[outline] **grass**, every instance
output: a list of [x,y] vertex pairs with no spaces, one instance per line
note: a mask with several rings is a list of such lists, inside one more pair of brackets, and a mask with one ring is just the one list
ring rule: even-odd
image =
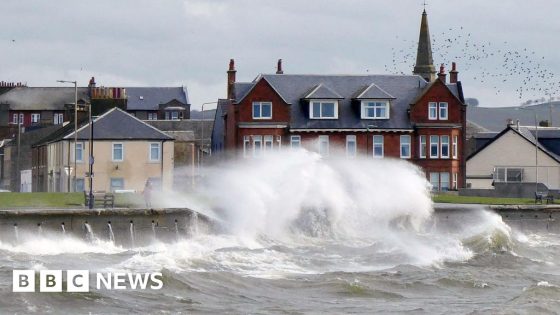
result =
[[[83,193],[9,193],[0,193],[0,208],[4,209],[15,208],[68,208],[83,207],[85,202]],[[116,194],[115,207],[140,207],[144,205],[143,197],[138,194]]]
[[439,203],[450,203],[473,204],[479,204],[502,205],[527,204],[534,204],[534,198],[502,198],[486,197],[464,196],[460,196],[448,194],[442,194],[433,196],[433,201]]

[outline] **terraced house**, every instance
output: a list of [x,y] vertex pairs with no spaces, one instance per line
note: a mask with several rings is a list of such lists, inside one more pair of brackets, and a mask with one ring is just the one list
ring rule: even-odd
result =
[[455,63],[452,64],[449,81],[442,64],[437,75],[433,63],[427,17],[425,10],[422,18],[416,65],[412,75],[338,75],[284,74],[280,59],[275,74],[259,74],[252,82],[237,82],[234,60],[230,60],[228,73],[227,100],[219,100],[213,139],[223,137],[223,141],[214,150],[223,147],[229,156],[236,155],[247,158],[258,157],[262,152],[284,147],[303,147],[317,151],[326,156],[337,150],[343,151],[350,159],[358,154],[379,158],[396,158],[408,160],[422,167],[435,190],[446,190],[462,188],[465,182],[465,165],[464,150],[466,119],[466,107]]

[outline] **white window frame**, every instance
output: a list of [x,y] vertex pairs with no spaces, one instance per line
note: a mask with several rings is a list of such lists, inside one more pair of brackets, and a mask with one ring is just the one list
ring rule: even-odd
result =
[[[449,172],[440,172],[439,175],[440,176],[439,183],[439,191],[449,191],[451,188],[451,182],[450,184],[451,178]],[[447,178],[447,180],[445,181],[443,179],[445,175]],[[445,182],[445,187],[444,188],[444,184]]]
[[[365,101],[361,101],[361,118],[364,119],[376,120],[377,119],[389,119],[390,117],[390,110],[389,101],[383,101],[363,100]],[[377,116],[376,109],[382,107],[386,108],[385,109],[385,116]],[[374,115],[372,116],[367,116],[367,109],[373,109]]]
[[[75,158],[76,162],[81,163],[83,162],[84,151],[84,147],[85,147],[83,142],[79,142],[75,143],[75,151],[74,149]],[[81,153],[81,156],[79,160],[78,158],[78,151],[82,152]]]
[[456,135],[453,136],[452,151],[452,157],[453,159],[457,159],[458,157],[458,136]]
[[419,140],[419,158],[424,159],[426,158],[427,154],[427,139],[426,135],[420,135]]
[[299,135],[291,135],[290,138],[290,147],[295,149],[296,148],[300,148],[301,146],[301,136]]
[[53,116],[53,124],[55,125],[62,124],[63,122],[63,114],[61,113],[54,113]]
[[[309,118],[312,119],[338,119],[338,100],[311,100],[309,106]],[[334,104],[334,116],[332,117],[323,117],[323,112],[322,107],[323,109],[323,104],[327,104],[325,103],[330,103]],[[314,116],[314,112],[313,110],[314,104],[319,104],[319,116],[317,117]]]
[[155,112],[148,112],[147,115],[147,119],[150,120],[157,120],[157,114],[159,113]]
[[32,113],[31,116],[31,123],[39,123],[41,118],[39,117],[41,117],[40,113]]
[[14,113],[12,119],[12,123],[14,124],[18,124],[18,119],[19,115],[16,113]]
[[430,172],[429,175],[429,179],[430,183],[432,186],[432,191],[439,191],[440,189],[440,174],[437,172]]
[[[274,148],[274,136],[270,135],[264,135],[263,138],[263,151],[265,152],[272,151]],[[269,144],[269,147],[266,146]]]
[[24,115],[25,114],[21,113],[19,115],[19,124],[23,124],[24,122]]
[[[150,142],[149,145],[148,156],[149,154],[149,161],[152,162],[157,162],[161,161],[161,152],[162,144],[159,142]],[[153,146],[156,145],[157,147],[157,158],[154,159],[153,155],[152,154],[152,146]]]
[[171,120],[177,121],[175,120],[180,120],[179,117],[179,112],[177,111],[171,111],[170,114]]
[[[512,182],[519,183],[524,181],[525,174],[525,169],[521,167],[494,167],[493,178],[494,182],[501,182],[505,183]],[[509,181],[508,178],[508,172],[510,169],[515,170],[520,172],[520,177],[521,177],[519,181]],[[502,181],[498,175],[498,169],[503,169],[504,173],[504,177]]]
[[[438,108],[438,114],[439,120],[448,120],[449,112],[449,107],[447,102],[440,102]],[[445,115],[441,115],[444,111]]]
[[[253,157],[257,157],[260,156],[263,150],[263,139],[262,135],[255,135],[251,136],[252,140],[253,150]],[[259,144],[258,149],[257,147],[257,143]]]
[[[436,102],[429,102],[428,105],[428,119],[431,120],[437,120],[438,118],[438,103]],[[432,108],[434,111],[433,116],[432,114]]]
[[[409,135],[401,135],[400,138],[400,157],[403,158],[407,158],[405,159],[411,158],[411,147],[412,149],[411,142],[411,136]],[[408,155],[403,155],[403,147],[406,146],[408,147]],[[408,141],[408,143],[403,142],[403,139],[407,139]]]
[[250,147],[250,136],[243,136],[243,157],[247,157],[248,155],[248,150]]
[[[120,142],[116,142],[112,143],[112,161],[115,162],[120,162],[124,161],[125,152],[124,147],[124,143]],[[121,150],[122,154],[121,159],[115,159],[115,145],[119,145],[121,146]]]
[[[429,146],[430,152],[430,158],[435,159],[439,158],[439,136],[435,135],[430,135],[430,139],[429,137],[430,142]],[[434,155],[432,150],[432,146],[433,148],[435,144],[436,152],[436,154]],[[433,141],[433,139],[436,139],[436,141]]]
[[[440,136],[440,157],[443,159],[448,159],[450,156],[450,137],[447,135],[444,135]],[[444,156],[444,139],[446,140],[447,152],[446,156],[445,154]]]
[[125,189],[125,179],[121,177],[115,177],[117,178],[111,177],[110,180],[110,188],[111,192],[114,192],[113,180],[118,181],[116,180],[120,180],[122,183],[122,187],[121,185],[120,189]]
[[[384,136],[382,135],[373,135],[372,138],[373,145],[372,148],[372,154],[374,158],[383,158],[384,156]],[[376,139],[381,139],[380,143],[377,143],[378,144],[380,144],[381,151],[381,155],[376,155],[375,149],[376,147],[376,143]]]
[[[357,139],[356,135],[347,135],[346,138],[346,157],[349,158],[353,158],[357,156]],[[353,148],[351,151],[350,148],[350,143],[353,143]]]
[[[327,135],[319,135],[318,137],[317,144],[317,148],[318,152],[324,156],[329,156],[329,150],[330,152],[329,143],[329,136]],[[322,152],[321,149],[321,145],[323,142],[326,143],[326,152]]]
[[[263,120],[272,119],[272,102],[268,101],[263,101],[261,102],[253,102],[252,105],[252,118],[256,120]],[[263,105],[269,105],[270,107],[270,116],[263,116],[263,110],[262,112]],[[259,107],[259,116],[255,116],[255,107]]]
[[453,190],[457,190],[458,188],[458,174],[459,173],[455,172],[453,174],[452,184],[452,188]]

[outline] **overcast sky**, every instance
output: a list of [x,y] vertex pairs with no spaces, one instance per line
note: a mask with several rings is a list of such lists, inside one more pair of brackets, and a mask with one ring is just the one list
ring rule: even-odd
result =
[[[160,0],[105,0],[85,1],[3,0],[0,15],[0,80],[26,82],[30,86],[56,86],[59,79],[74,80],[85,86],[92,75],[100,86],[154,86],[187,85],[193,108],[225,96],[227,64],[230,58],[235,58],[238,81],[251,81],[258,73],[274,73],[277,59],[283,58],[285,73],[351,74],[411,72],[414,61],[422,8],[422,0]],[[501,106],[516,105],[528,99],[547,97],[538,82],[546,80],[549,87],[560,85],[560,60],[556,57],[560,48],[560,23],[557,18],[560,2],[556,0],[506,1],[473,0],[467,1],[429,0],[427,8],[430,28],[434,42],[434,60],[436,64],[458,61],[459,79],[463,82],[465,96],[478,98],[483,106]],[[520,52],[527,68],[547,69],[546,78],[524,83],[521,75],[513,76],[504,67],[503,52]],[[470,44],[465,51],[464,43],[468,38]],[[521,96],[518,89],[525,85],[525,90]],[[499,73],[500,77],[492,77],[489,73]]]

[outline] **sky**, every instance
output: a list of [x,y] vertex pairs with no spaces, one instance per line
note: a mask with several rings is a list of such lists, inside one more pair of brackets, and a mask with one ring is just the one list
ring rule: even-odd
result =
[[[214,101],[226,95],[226,73],[230,57],[236,59],[237,81],[251,81],[260,73],[274,73],[277,60],[282,57],[285,74],[387,74],[396,73],[411,74],[415,59],[423,0],[256,0],[84,0],[3,0],[0,15],[0,80],[25,82],[30,86],[58,86],[57,80],[76,80],[84,87],[93,75],[99,86],[187,86],[193,110],[199,108],[202,103]],[[560,22],[557,18],[560,3],[556,0],[510,1],[471,0],[467,1],[427,0],[427,9],[436,67],[443,62],[449,71],[451,61],[456,61],[466,98],[478,98],[481,106],[513,106],[529,100],[560,96],[560,59],[554,57],[560,49]]]

